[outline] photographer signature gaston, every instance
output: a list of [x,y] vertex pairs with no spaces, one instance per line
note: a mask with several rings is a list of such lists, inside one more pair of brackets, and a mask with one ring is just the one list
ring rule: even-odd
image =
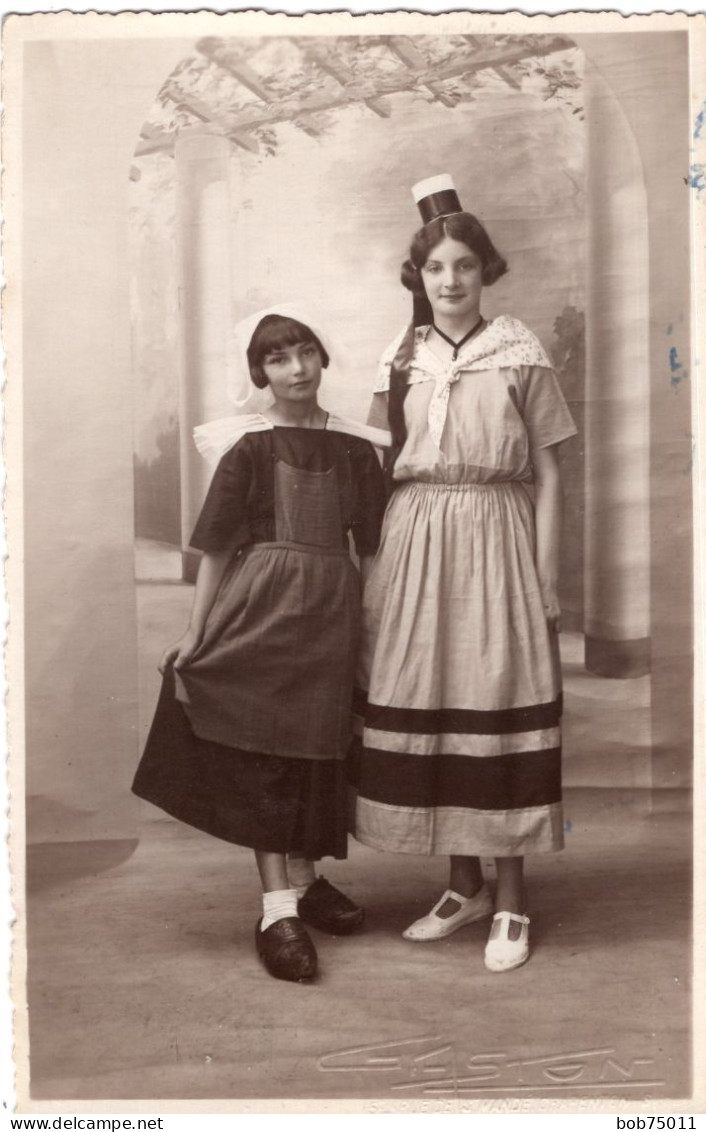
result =
[[501,1052],[488,1052],[466,1055],[438,1035],[385,1043],[359,1046],[324,1055],[319,1059],[318,1066],[321,1072],[345,1072],[372,1073],[392,1091],[420,1090],[426,1095],[437,1096],[479,1093],[486,1094],[540,1090],[546,1093],[560,1093],[588,1089],[596,1092],[656,1088],[665,1083],[655,1075],[653,1058],[626,1056],[609,1047],[520,1059]]

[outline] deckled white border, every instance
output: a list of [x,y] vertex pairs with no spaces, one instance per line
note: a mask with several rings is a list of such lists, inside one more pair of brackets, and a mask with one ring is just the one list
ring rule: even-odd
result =
[[[196,37],[210,34],[275,35],[292,32],[292,18],[282,14],[269,15],[267,7],[254,11],[197,11],[179,0],[170,5],[170,13],[150,3],[127,13],[117,2],[101,6],[101,14],[79,5],[18,3],[4,3],[0,11],[20,13],[24,18],[7,20],[4,31],[3,91],[4,99],[4,210],[10,221],[5,233],[6,276],[17,278],[18,246],[22,223],[19,120],[20,44],[32,38],[71,39]],[[549,1113],[700,1113],[705,1109],[706,1019],[706,952],[702,939],[706,928],[706,872],[704,868],[704,802],[706,798],[706,769],[704,765],[704,701],[706,638],[704,577],[706,465],[700,450],[706,439],[703,424],[706,405],[702,376],[704,352],[703,299],[705,292],[706,192],[692,195],[692,333],[694,429],[697,439],[694,468],[694,533],[696,548],[696,788],[694,862],[695,866],[694,1047],[695,1097],[685,1101],[613,1101],[588,1105],[572,1099],[531,1101],[531,1111]],[[41,1102],[28,1100],[26,1011],[22,1009],[25,978],[24,930],[19,926],[15,945],[13,978],[16,1024],[17,1093],[21,1112],[128,1113],[399,1113],[449,1111],[445,1102],[262,1100],[161,1101]],[[606,13],[599,2],[584,5],[584,11],[562,15],[532,14],[531,24],[521,12],[494,15],[507,7],[497,0],[471,16],[473,33],[521,31],[526,34],[689,30],[693,120],[706,103],[706,15],[686,16],[684,12],[701,13],[700,5],[667,3],[659,14],[637,4]],[[22,500],[12,472],[21,466],[21,402],[17,386],[11,381],[6,391],[6,460],[12,482],[6,512],[12,531],[13,558],[7,562],[7,588],[14,619],[7,654],[7,674],[11,692],[10,738],[15,751],[23,750],[23,687],[21,546]],[[437,13],[439,4],[415,4],[415,11],[391,12],[392,4],[371,2],[364,9],[377,15],[351,17],[362,5],[309,5],[279,4],[276,10],[297,16],[297,34],[338,35],[343,33],[422,34],[430,31],[429,13]],[[11,834],[14,909],[20,925],[24,924],[24,839],[19,808],[14,814]],[[21,373],[21,339],[17,301],[11,286],[4,294],[4,330],[12,375]],[[434,34],[452,33],[462,18],[464,31],[469,31],[467,6],[451,0],[433,20]],[[14,798],[24,798],[24,770],[18,757],[12,765],[12,791]],[[2,1076],[0,1100],[12,1107],[13,1086]],[[706,135],[694,150],[694,163],[706,163]],[[6,1069],[9,1038],[3,1030],[0,1057]],[[483,1102],[463,1101],[463,1113],[477,1112]],[[7,916],[7,901],[0,903],[0,921]],[[557,4],[544,5],[545,12],[561,12]]]

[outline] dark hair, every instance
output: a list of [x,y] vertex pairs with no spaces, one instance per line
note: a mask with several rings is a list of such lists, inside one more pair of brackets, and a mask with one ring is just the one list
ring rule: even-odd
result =
[[431,323],[433,316],[420,273],[434,248],[446,237],[464,244],[479,257],[482,267],[482,284],[490,286],[509,270],[506,261],[496,248],[482,223],[472,214],[462,212],[438,218],[417,231],[411,242],[409,257],[401,266],[401,283],[414,295],[414,310],[413,319],[401,342],[391,366],[388,405],[388,419],[393,445],[386,450],[385,469],[390,477],[396,460],[406,440],[407,432],[404,417],[404,401],[407,393],[409,368],[414,349],[414,330],[416,326]]
[[420,272],[435,247],[446,237],[464,244],[480,258],[482,266],[482,282],[486,287],[491,285],[508,271],[506,261],[495,247],[486,230],[479,220],[471,214],[462,212],[436,219],[417,231],[412,240],[409,257],[402,265],[401,280],[404,286],[415,294],[426,295]]
[[262,389],[266,388],[268,383],[262,367],[267,356],[290,346],[310,343],[316,346],[320,355],[323,369],[329,366],[329,355],[316,334],[307,326],[296,319],[285,315],[271,314],[263,317],[256,327],[247,349],[247,358],[251,379],[256,387]]

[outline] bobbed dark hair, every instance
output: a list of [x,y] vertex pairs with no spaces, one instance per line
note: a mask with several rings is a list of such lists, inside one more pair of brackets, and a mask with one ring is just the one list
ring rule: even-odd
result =
[[252,382],[257,388],[264,389],[268,384],[263,368],[263,364],[267,356],[294,345],[311,344],[315,345],[320,355],[323,369],[327,368],[330,360],[328,353],[318,337],[308,326],[296,319],[286,315],[270,314],[263,317],[256,327],[247,349],[247,361]]
[[430,222],[416,232],[410,245],[409,258],[403,262],[400,276],[402,285],[414,295],[414,312],[412,321],[401,342],[391,366],[388,405],[388,419],[393,445],[385,453],[385,469],[390,482],[395,462],[406,440],[407,432],[404,417],[404,401],[407,393],[409,368],[414,349],[414,328],[433,322],[433,314],[422,280],[421,271],[433,250],[446,237],[464,244],[479,257],[482,267],[482,283],[489,287],[508,271],[507,262],[497,249],[481,222],[473,214],[462,212],[438,218]]
[[482,223],[473,214],[462,212],[438,218],[417,231],[411,242],[409,257],[401,266],[401,283],[415,295],[424,295],[425,291],[420,273],[434,248],[446,237],[464,244],[480,258],[482,266],[482,282],[486,287],[491,285],[509,270],[506,261],[496,248]]

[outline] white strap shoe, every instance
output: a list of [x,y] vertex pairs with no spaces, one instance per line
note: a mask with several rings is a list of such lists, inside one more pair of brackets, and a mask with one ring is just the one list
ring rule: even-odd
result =
[[[427,915],[416,921],[402,933],[404,939],[417,942],[437,940],[447,937],[465,925],[490,915],[492,911],[492,900],[487,887],[484,883],[474,896],[467,898],[451,890],[447,890]],[[456,912],[447,917],[439,917],[438,913],[449,898],[461,906]]]
[[[519,966],[526,962],[529,957],[529,938],[528,927],[530,922],[529,917],[502,910],[494,915],[493,922],[500,921],[499,931],[496,936],[491,935],[486,946],[484,959],[486,968],[492,972],[503,972]],[[509,927],[511,920],[522,925],[518,939],[509,939]]]

